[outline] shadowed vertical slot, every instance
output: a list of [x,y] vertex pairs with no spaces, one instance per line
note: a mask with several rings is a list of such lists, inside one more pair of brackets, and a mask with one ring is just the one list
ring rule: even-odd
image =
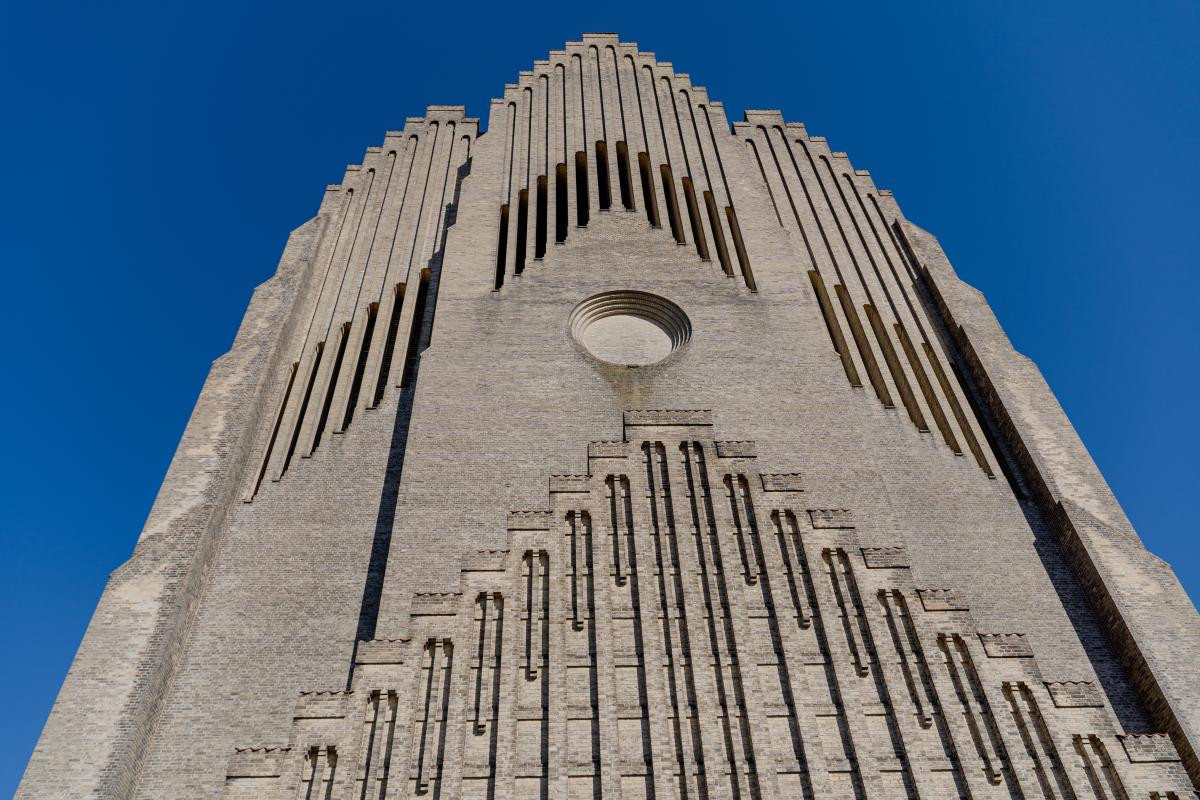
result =
[[[392,312],[381,358],[380,373],[372,405],[377,406],[382,399],[387,385],[394,352],[404,297],[406,290],[406,284],[397,284],[394,291],[395,297],[392,307]],[[507,205],[504,209],[507,218]]]
[[321,342],[317,346],[312,368],[309,374],[302,402],[300,406],[286,456],[281,473],[286,470],[295,451],[303,421],[305,417],[322,358],[325,342]]
[[555,177],[556,183],[555,187],[556,197],[555,209],[556,215],[555,226],[555,242],[560,243],[565,242],[567,236],[569,212],[568,208],[567,168],[565,163],[556,164]]
[[719,261],[723,271],[732,278],[733,271],[717,205],[713,193],[706,190],[703,194],[710,225],[713,235]]
[[927,342],[922,343],[928,360],[942,389],[943,395],[946,399],[958,424],[959,428],[978,464],[990,478],[995,476],[983,452],[960,403],[938,358],[931,345]]
[[881,403],[888,408],[894,407],[890,393],[883,379],[873,352],[867,339],[856,310],[848,292],[842,284],[836,284],[835,290],[868,374],[869,379]]
[[501,205],[496,264],[496,271],[494,285],[494,289],[498,290],[503,286],[506,269],[506,257],[509,222],[509,208],[508,204]]
[[257,492],[265,474],[271,457],[294,384],[300,362],[294,362],[291,367],[283,399],[278,411],[273,428],[257,474],[253,488],[245,499],[248,503]]
[[622,205],[627,210],[634,210],[632,190],[632,182],[627,143],[619,140],[616,145],[619,187]]
[[912,421],[921,431],[928,431],[929,429],[896,354],[890,338],[877,309],[869,303],[862,306],[878,342],[886,363],[901,397],[901,401]]
[[537,180],[537,188],[535,234],[535,258],[540,259],[544,257],[546,249],[548,223],[547,219],[548,207],[548,188],[546,176],[539,176]]
[[611,206],[611,190],[609,172],[609,163],[607,149],[607,143],[603,141],[597,141],[595,145],[599,201],[599,209],[608,210]]
[[379,306],[378,303],[371,303],[368,307],[368,315],[365,330],[357,360],[342,426],[343,430],[350,425],[361,391],[361,387],[373,334]]
[[589,199],[587,157],[585,151],[577,151],[575,157],[577,216],[577,226],[586,227],[589,220]]
[[337,352],[330,378],[330,383],[326,391],[321,413],[315,433],[312,446],[314,451],[320,443],[322,434],[326,426],[343,360],[352,324],[348,322],[341,327]]
[[685,177],[682,181],[685,194],[685,199],[694,242],[698,253],[702,260],[709,261],[710,256],[706,238],[703,231],[703,222],[701,218],[692,180]]
[[516,251],[514,269],[514,273],[518,275],[523,273],[525,266],[527,254],[528,198],[528,189],[521,189],[518,195],[518,211],[516,231]]
[[899,340],[928,405],[935,422],[947,445],[957,454],[961,454],[962,450],[944,412],[905,327],[900,323],[895,323],[894,327]]
[[678,205],[678,199],[675,191],[673,174],[671,168],[665,164],[660,166],[662,184],[669,222],[673,238],[680,244],[685,243],[684,235]]
[[834,348],[840,359],[849,381],[853,387],[861,387],[862,383],[850,354],[844,336],[838,322],[823,280],[818,272],[814,270],[809,270],[808,275],[815,291],[820,309]]
[[734,208],[729,206],[726,211],[731,233],[742,274],[747,287],[753,292],[757,292],[757,287]]
[[411,324],[411,331],[408,338],[407,349],[403,366],[404,371],[401,376],[401,387],[407,387],[411,386],[423,337],[425,312],[427,303],[430,275],[428,270],[422,270],[414,306],[414,312]]
[[640,152],[638,156],[639,169],[643,191],[643,200],[649,223],[656,228],[661,227],[656,195],[651,176],[651,167],[648,153]]

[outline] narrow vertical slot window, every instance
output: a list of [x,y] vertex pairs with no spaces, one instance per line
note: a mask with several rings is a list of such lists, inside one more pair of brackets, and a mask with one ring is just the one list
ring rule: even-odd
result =
[[692,180],[685,177],[682,181],[685,194],[685,202],[687,207],[693,238],[698,254],[703,261],[710,261],[710,256],[707,242],[703,229],[703,222],[701,218]]
[[851,331],[870,382],[880,401],[886,408],[894,408],[894,403],[884,381],[875,356],[848,291],[843,284],[835,284],[835,290]]
[[586,227],[589,220],[589,196],[587,166],[587,157],[585,151],[577,151],[575,155],[575,166],[577,213],[577,226]]
[[900,363],[890,338],[877,309],[869,303],[862,306],[875,335],[886,364],[892,376],[902,402],[913,423],[922,431],[929,431],[928,425],[926,421]]
[[565,242],[567,235],[569,210],[568,209],[567,168],[566,163],[558,163],[555,172],[556,184],[555,188],[556,194],[556,202],[555,207],[556,217],[555,242],[560,243]]
[[503,286],[506,270],[506,257],[509,222],[509,208],[508,204],[501,205],[496,262],[496,270],[494,284],[494,289],[499,290]]
[[627,143],[619,140],[616,145],[618,169],[619,186],[622,205],[627,210],[634,210],[632,191],[632,182]]
[[405,359],[401,385],[406,388],[411,385],[416,372],[417,362],[425,329],[424,319],[427,302],[430,276],[427,269],[422,271],[414,305],[414,311]]
[[607,143],[603,141],[597,141],[595,145],[599,200],[599,209],[608,210],[611,206],[611,191],[609,171],[609,163],[607,149]]
[[281,472],[286,471],[294,454],[304,419],[306,415],[313,388],[316,380],[326,342],[320,342],[316,348],[316,353],[306,385],[305,392],[299,409],[286,456]]
[[730,276],[734,275],[717,205],[712,191],[704,191],[704,199],[715,244],[719,261],[723,271]]
[[348,427],[352,420],[355,408],[360,397],[362,381],[364,374],[371,341],[373,336],[378,309],[378,303],[371,303],[368,308],[368,315],[352,381],[345,414],[342,425],[343,430]]
[[678,199],[675,191],[673,174],[671,168],[667,165],[661,165],[660,170],[665,202],[667,207],[668,219],[673,237],[677,243],[684,244],[685,240],[678,205]]
[[735,250],[746,286],[754,293],[757,289],[750,262],[744,243],[734,208],[731,206],[726,208],[727,217],[734,242]]
[[548,191],[547,176],[539,176],[537,182],[535,237],[535,258],[540,259],[544,257],[546,251],[547,235]]
[[643,200],[649,223],[656,228],[661,227],[656,195],[652,179],[652,171],[648,153],[640,152],[638,156],[639,169],[643,191]]
[[314,437],[312,447],[314,451],[320,443],[323,432],[326,426],[342,365],[351,329],[351,323],[346,321],[341,328],[339,342],[336,356],[330,376],[330,382],[325,394],[325,398]]
[[808,275],[815,291],[820,309],[835,351],[839,356],[850,383],[853,387],[861,387],[862,383],[856,367],[851,356],[843,333],[837,319],[825,285],[819,273],[814,270],[809,270]]
[[525,267],[527,254],[528,200],[528,189],[521,189],[518,195],[518,211],[516,231],[516,250],[514,268],[514,273],[518,275],[522,274]]
[[[395,286],[391,316],[381,358],[380,372],[373,400],[372,407],[378,406],[384,396],[394,355],[395,346],[403,303],[406,290],[406,285],[402,283]],[[504,209],[505,222],[507,219],[507,205]],[[506,230],[507,226],[502,229]]]

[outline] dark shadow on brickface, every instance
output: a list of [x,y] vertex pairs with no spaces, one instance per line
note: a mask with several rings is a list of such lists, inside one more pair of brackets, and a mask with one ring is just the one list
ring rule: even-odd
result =
[[980,391],[976,384],[961,373],[956,365],[952,365],[957,378],[981,425],[982,430],[992,449],[1034,536],[1034,547],[1105,693],[1125,732],[1147,731],[1152,727],[1142,699],[1121,662],[1120,657],[1097,617],[1097,612],[1089,601],[1079,577],[1070,564],[1052,524],[1031,488],[1029,481],[1005,438],[997,435],[998,422],[990,407],[980,399]]
[[403,387],[400,391],[371,551],[364,584],[356,636],[347,678],[347,688],[351,688],[358,643],[375,637],[393,530],[398,492],[401,481],[415,391],[418,381],[421,355],[429,345],[436,307],[447,234],[455,222],[462,182],[470,174],[471,158],[456,172],[454,196],[445,209],[445,220],[438,243],[429,263],[430,272],[425,301],[420,309],[420,326],[410,355],[403,366]]

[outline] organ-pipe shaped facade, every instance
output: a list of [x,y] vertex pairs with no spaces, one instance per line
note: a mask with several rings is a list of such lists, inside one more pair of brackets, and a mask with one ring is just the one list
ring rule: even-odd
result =
[[731,126],[722,105],[670,64],[612,34],[586,34],[519,75],[490,106],[486,131],[459,106],[434,106],[387,135],[325,193],[316,216],[292,233],[274,276],[256,290],[231,350],[215,362],[132,557],[112,575],[17,794],[22,798],[625,798],[1185,798],[1200,784],[1200,619],[1169,567],[1145,549],[1034,364],[1013,349],[980,293],[958,279],[934,237],[905,219],[895,198],[823,139],[774,111],[751,110]]

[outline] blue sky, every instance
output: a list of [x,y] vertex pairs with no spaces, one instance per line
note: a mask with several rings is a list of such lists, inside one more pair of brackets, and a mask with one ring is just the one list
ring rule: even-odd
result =
[[1175,568],[1194,598],[1200,591],[1200,562],[1190,507],[1200,489],[1196,415],[1200,224],[1200,5],[1190,0],[1128,4],[1103,2],[716,4],[673,15],[667,3],[493,4],[476,12],[461,4],[258,2],[63,4],[16,1],[0,12],[0,142],[7,188],[0,196],[3,278],[0,308],[8,325],[0,413],[8,422],[0,488],[0,684],[6,688],[5,723],[0,729],[0,797],[14,789],[107,576],[129,555],[209,366],[230,344],[252,288],[271,274],[288,232],[315,213],[324,186],[426,104],[465,104],[478,116],[518,71],[585,30],[616,31],[692,75],[736,120],[744,108],[779,108],[894,190],[909,218],[938,235],[961,276],[985,293],[1017,348],[1037,361],[1145,541]]

